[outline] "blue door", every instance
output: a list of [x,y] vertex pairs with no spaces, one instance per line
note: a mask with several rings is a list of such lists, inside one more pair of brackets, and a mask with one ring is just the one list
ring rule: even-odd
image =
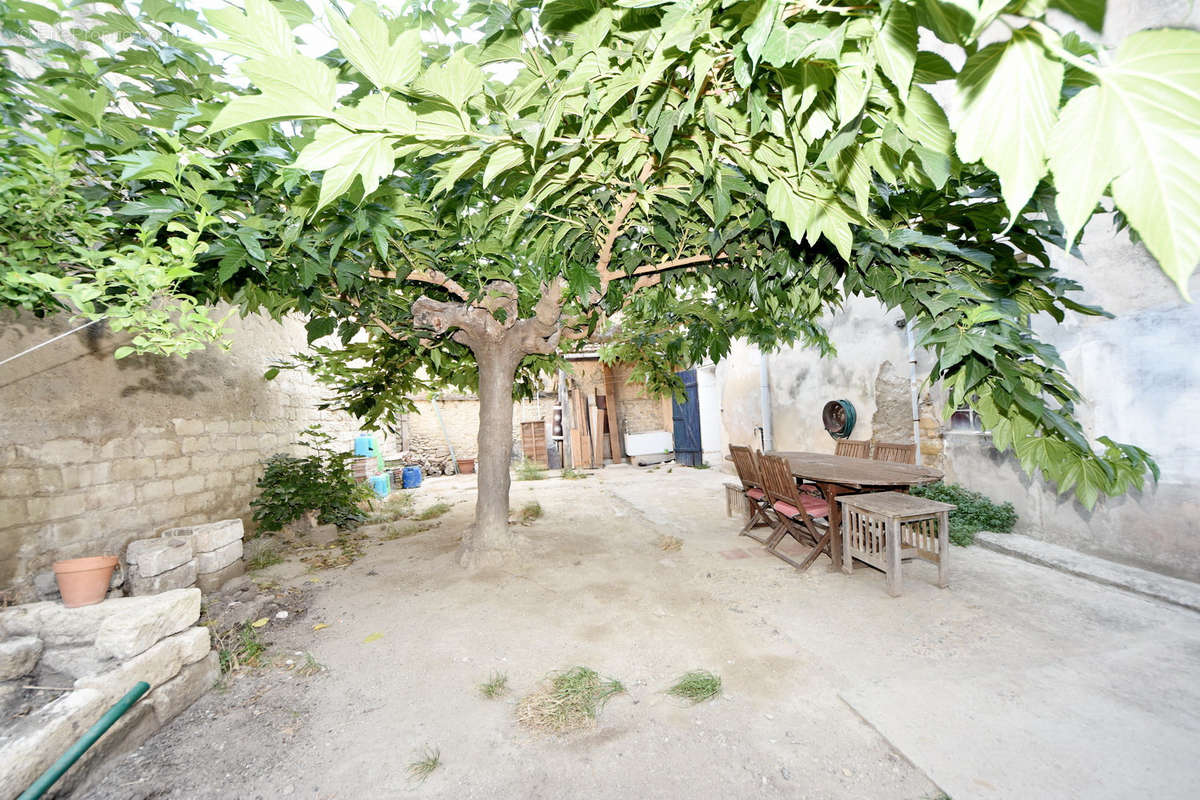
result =
[[672,399],[673,433],[676,463],[691,466],[699,466],[703,458],[700,429],[700,419],[697,388],[697,380],[695,370],[687,370],[676,374],[682,379],[686,396],[683,402]]

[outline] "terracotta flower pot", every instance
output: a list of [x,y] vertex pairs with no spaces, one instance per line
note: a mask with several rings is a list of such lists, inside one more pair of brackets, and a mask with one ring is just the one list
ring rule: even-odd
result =
[[73,608],[98,603],[106,598],[112,573],[118,562],[116,556],[94,556],[53,562],[53,569],[63,602],[66,607]]
[[459,474],[470,474],[475,472],[475,459],[456,459],[457,466]]

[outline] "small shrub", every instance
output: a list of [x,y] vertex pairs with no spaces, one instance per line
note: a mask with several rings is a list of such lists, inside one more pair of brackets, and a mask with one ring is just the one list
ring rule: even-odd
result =
[[592,725],[601,709],[612,697],[625,691],[624,687],[618,680],[602,678],[597,672],[587,667],[578,666],[564,672],[552,674],[546,687],[523,698],[517,708],[518,721],[529,727],[557,732],[564,732]]
[[573,468],[569,467],[562,470],[561,477],[566,480],[577,480],[586,479],[590,477],[588,473],[576,470]]
[[441,766],[440,755],[440,749],[426,747],[419,759],[409,764],[407,770],[411,778],[418,782],[423,782],[437,769]]
[[413,519],[420,521],[434,519],[443,515],[451,510],[451,505],[444,502],[438,502],[415,515]]
[[982,494],[958,485],[939,482],[922,487],[914,487],[911,491],[912,495],[953,504],[958,507],[949,514],[950,531],[949,536],[952,543],[963,547],[973,543],[974,535],[981,531],[1009,533],[1017,521],[1017,514],[1011,503],[996,504]]
[[678,679],[676,683],[667,690],[667,694],[688,700],[694,704],[710,699],[720,694],[722,686],[721,678],[711,672],[700,670],[686,673]]
[[543,514],[543,510],[539,502],[535,501],[531,501],[523,505],[520,510],[518,516],[518,521],[524,525],[528,525],[540,518]]
[[301,441],[311,452],[306,456],[298,457],[280,453],[266,459],[264,473],[257,483],[260,493],[250,504],[254,511],[253,517],[263,531],[276,531],[314,508],[318,511],[318,521],[323,524],[332,523],[343,529],[355,527],[367,517],[359,505],[371,496],[369,488],[355,482],[348,465],[351,456],[344,452],[335,452],[329,445],[334,439],[314,424],[301,433]]
[[267,547],[262,549],[252,558],[248,561],[247,566],[249,570],[254,571],[264,569],[268,567],[282,562],[284,558],[282,554],[272,547]]
[[516,480],[541,480],[547,477],[547,473],[533,462],[527,459],[522,459],[515,468],[516,476]]
[[493,672],[490,676],[488,681],[479,685],[479,689],[483,696],[489,699],[493,699],[500,696],[506,692],[508,688],[507,684],[508,679],[505,673]]

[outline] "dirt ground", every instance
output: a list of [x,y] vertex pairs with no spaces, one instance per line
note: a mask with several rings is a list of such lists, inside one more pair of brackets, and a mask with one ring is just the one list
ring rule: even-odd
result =
[[[888,598],[880,574],[865,568],[845,577],[824,558],[802,575],[735,534],[740,523],[725,516],[720,472],[664,466],[656,470],[610,468],[585,479],[514,482],[513,509],[536,499],[545,514],[521,530],[523,545],[505,564],[471,573],[451,564],[457,539],[470,520],[474,495],[470,476],[429,481],[415,493],[418,511],[442,499],[454,505],[429,531],[398,539],[371,538],[362,557],[345,567],[314,571],[294,557],[255,576],[298,591],[305,604],[261,629],[270,649],[263,667],[237,673],[118,764],[86,797],[104,800],[159,798],[564,798],[844,798],[1091,797],[1185,797],[1197,777],[1200,624],[1194,615],[974,548],[952,552],[950,589],[937,590],[931,564],[908,569],[902,598]],[[558,737],[525,730],[515,721],[515,704],[554,671],[584,664],[621,681],[628,690],[605,706],[594,729]],[[663,693],[676,677],[691,669],[710,669],[724,679],[721,697],[692,707]],[[422,783],[407,770],[429,748],[440,752],[440,766]],[[476,688],[496,672],[507,675],[510,692],[489,701]],[[1166,676],[1135,684],[1126,678],[1166,662]],[[325,668],[309,678],[296,673],[307,652]],[[666,552],[656,545],[664,533],[683,539],[681,550]],[[1110,671],[1102,662],[1114,652],[1121,663]]]

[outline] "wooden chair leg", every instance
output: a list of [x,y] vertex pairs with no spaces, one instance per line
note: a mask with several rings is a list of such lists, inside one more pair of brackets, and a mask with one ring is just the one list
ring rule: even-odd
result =
[[798,568],[804,570],[811,566],[820,555],[827,550],[832,536],[832,531],[827,529],[825,534],[818,541]]

